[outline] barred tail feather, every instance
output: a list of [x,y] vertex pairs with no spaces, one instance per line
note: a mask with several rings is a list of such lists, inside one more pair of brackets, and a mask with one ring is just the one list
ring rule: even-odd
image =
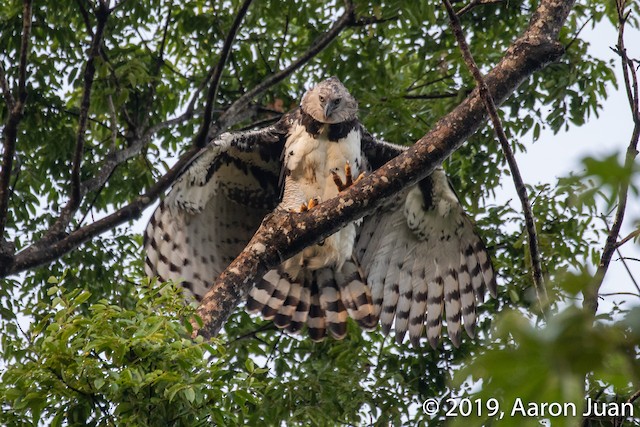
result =
[[292,318],[300,301],[302,290],[302,286],[298,283],[293,282],[290,286],[289,292],[284,302],[275,316],[273,321],[278,328],[287,328],[291,325]]
[[407,251],[404,258],[403,265],[400,271],[398,282],[399,282],[399,296],[396,310],[395,327],[395,339],[398,344],[402,343],[409,326],[411,308],[413,293],[413,284],[412,277],[415,254],[414,251]]
[[434,279],[428,283],[428,293],[426,318],[427,338],[431,347],[435,349],[438,344],[440,336],[442,324],[443,301],[444,287],[444,281],[436,267]]
[[477,258],[481,268],[484,282],[490,293],[493,298],[497,297],[497,290],[496,279],[492,264],[491,259],[482,242],[478,238],[478,241],[475,246],[475,250]]
[[479,302],[483,302],[485,296],[486,288],[481,268],[473,246],[469,245],[465,250],[464,253],[466,260],[467,270],[469,273],[475,297]]
[[[386,216],[378,222],[373,222],[365,224],[365,229],[376,226],[375,234],[370,241],[370,246],[366,247],[366,251],[361,260],[361,264],[365,266],[365,270],[367,282],[371,289],[371,293],[375,316],[379,317],[381,314],[383,303],[385,299],[385,280],[394,251],[395,246],[399,239],[396,233],[399,227],[402,227],[405,220],[401,212],[395,214]],[[364,245],[364,242],[359,242],[358,246]]]
[[462,316],[464,327],[468,335],[473,338],[475,335],[475,323],[476,319],[475,298],[471,277],[468,271],[467,264],[467,260],[465,254],[461,252],[460,257],[460,265],[458,275]]
[[380,316],[380,321],[383,332],[387,335],[390,331],[396,311],[399,297],[399,284],[400,272],[403,266],[403,262],[407,249],[407,242],[400,239],[396,243],[391,253],[391,257],[384,281],[384,296],[382,310]]
[[316,278],[320,291],[320,304],[326,316],[326,324],[329,331],[334,338],[338,339],[342,339],[346,336],[347,330],[346,322],[348,317],[346,309],[341,298],[341,294],[335,279],[333,270],[329,268],[324,268],[317,271]]
[[450,269],[444,279],[444,301],[447,323],[447,328],[449,337],[455,347],[459,347],[461,340],[461,315],[460,292],[458,286],[458,275],[456,269]]
[[305,286],[301,286],[300,299],[293,314],[289,324],[286,330],[291,333],[298,333],[302,328],[307,321],[309,313],[311,302],[311,293],[309,287]]
[[376,327],[377,323],[377,316],[375,315],[370,291],[366,284],[362,273],[354,260],[348,260],[344,264],[340,272],[335,272],[336,281],[340,288],[341,298],[349,314],[363,329],[370,330]]
[[265,305],[262,310],[262,314],[265,319],[270,320],[274,318],[282,306],[288,296],[291,284],[290,280],[286,274],[280,272],[280,278],[274,291],[270,299]]
[[326,316],[320,302],[320,293],[317,285],[315,282],[311,287],[311,295],[309,311],[307,321],[308,332],[311,339],[316,342],[324,340],[326,336]]
[[259,282],[255,284],[253,288],[251,289],[247,298],[246,310],[250,313],[255,313],[262,310],[267,305],[275,290],[280,279],[279,273],[275,270],[269,270]]

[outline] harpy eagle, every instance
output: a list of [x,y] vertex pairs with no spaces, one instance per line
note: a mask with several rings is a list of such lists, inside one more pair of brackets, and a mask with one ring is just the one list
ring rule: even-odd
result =
[[[473,338],[476,318],[476,303],[483,300],[486,287],[494,297],[496,288],[495,276],[489,255],[449,184],[442,168],[437,168],[429,177],[399,193],[375,212],[360,221],[349,224],[319,244],[309,247],[265,274],[254,286],[247,297],[247,310],[260,313],[279,327],[295,333],[305,325],[312,340],[321,340],[329,334],[338,340],[346,336],[346,317],[351,317],[364,329],[373,329],[379,321],[385,334],[394,329],[397,342],[401,342],[408,330],[411,343],[417,346],[425,334],[431,346],[436,347],[440,337],[444,313],[450,339],[457,347],[460,343],[462,326]],[[403,151],[403,147],[378,140],[366,131],[357,118],[357,102],[337,78],[333,77],[323,81],[305,93],[299,108],[285,115],[274,125],[258,130],[223,134],[212,141],[187,168],[155,211],[145,231],[146,273],[161,279],[178,281],[197,300],[201,299],[218,276],[243,249],[257,229],[265,215],[275,209],[295,210],[312,209],[316,203],[334,197],[360,174],[378,167]]]

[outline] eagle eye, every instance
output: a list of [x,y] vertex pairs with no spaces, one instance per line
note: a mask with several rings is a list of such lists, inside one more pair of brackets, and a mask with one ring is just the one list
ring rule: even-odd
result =
[[320,102],[324,102],[325,101],[325,97],[321,95],[319,95],[319,100]]

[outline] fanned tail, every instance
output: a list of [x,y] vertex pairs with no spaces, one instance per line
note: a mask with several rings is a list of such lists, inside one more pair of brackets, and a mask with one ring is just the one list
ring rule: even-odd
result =
[[328,267],[303,273],[300,278],[293,280],[281,267],[269,271],[251,290],[247,298],[246,310],[253,313],[261,312],[265,319],[272,319],[277,327],[297,334],[306,323],[309,337],[315,341],[321,341],[329,334],[336,339],[343,339],[347,332],[347,318],[351,316],[362,328],[370,330],[377,326],[377,316],[374,311],[371,294],[363,278],[363,274],[354,260],[347,260],[339,271]]

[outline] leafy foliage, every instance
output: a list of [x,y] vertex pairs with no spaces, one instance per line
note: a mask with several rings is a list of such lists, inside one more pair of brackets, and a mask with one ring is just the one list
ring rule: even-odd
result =
[[[396,344],[376,333],[365,334],[351,324],[347,340],[315,343],[282,334],[240,311],[232,316],[218,340],[209,344],[189,338],[193,311],[169,285],[142,279],[139,227],[131,221],[83,244],[80,248],[43,266],[1,280],[2,372],[0,421],[7,425],[226,425],[445,424],[451,420],[441,413],[431,418],[421,410],[425,398],[498,397],[506,408],[518,396],[540,401],[583,402],[585,378],[588,395],[603,401],[628,399],[638,387],[638,312],[624,309],[596,321],[572,305],[593,278],[607,230],[599,218],[616,206],[620,182],[629,182],[634,195],[638,169],[622,167],[619,155],[584,159],[584,172],[560,179],[554,184],[529,185],[552,306],[545,316],[537,303],[531,281],[522,214],[507,204],[494,204],[493,196],[510,174],[491,129],[482,129],[444,164],[456,189],[489,246],[500,275],[500,296],[482,305],[476,341],[466,337],[460,350],[446,342],[436,351]],[[128,205],[162,176],[176,157],[188,150],[201,124],[211,70],[218,62],[241,1],[166,0],[114,1],[95,66],[86,130],[80,128],[89,47],[100,18],[96,1],[65,2],[44,0],[35,2],[26,80],[28,99],[19,130],[5,239],[18,250],[29,250],[52,228],[71,196],[72,160],[80,134],[85,138],[80,178],[88,192],[60,236],[87,226]],[[451,33],[444,8],[437,2],[356,0],[353,22],[326,48],[258,95],[225,125],[233,129],[265,125],[295,106],[304,88],[323,77],[337,75],[359,100],[362,121],[369,130],[391,141],[410,145],[475,87]],[[561,61],[534,75],[500,108],[505,127],[517,153],[526,150],[524,139],[537,139],[544,128],[555,132],[596,119],[609,86],[617,84],[612,64],[590,56],[579,29],[587,23],[616,22],[614,3],[584,0],[577,3],[559,39],[567,50]],[[252,3],[232,43],[213,107],[213,124],[243,95],[293,63],[320,39],[346,10],[342,1],[291,0]],[[514,0],[475,7],[460,17],[471,49],[482,71],[495,65],[514,38],[523,31],[538,1]],[[0,60],[9,88],[18,87],[23,8],[21,0],[6,0],[0,10]],[[537,423],[541,417],[530,419],[457,419],[462,423]],[[637,27],[638,1],[630,5],[630,24]],[[0,102],[0,120],[5,123],[11,111]],[[512,308],[492,324],[491,319],[507,307]],[[106,171],[108,180],[95,182]]]
[[[180,302],[180,294],[171,285],[146,282],[135,288],[132,307],[124,308],[105,299],[89,305],[90,291],[77,289],[69,292],[52,278],[48,294],[55,296],[51,304],[41,307],[48,313],[23,340],[4,341],[4,353],[7,360],[16,358],[4,374],[0,391],[3,409],[0,419],[6,425],[36,425],[45,420],[52,425],[170,425],[177,426],[206,425],[212,422],[223,424],[240,424],[249,414],[248,402],[255,401],[261,382],[253,376],[262,372],[249,364],[238,373],[225,368],[226,355],[222,346],[205,343],[201,338],[191,341],[189,333],[192,329],[189,320],[193,318],[193,308]],[[207,355],[216,359],[210,364]]]

